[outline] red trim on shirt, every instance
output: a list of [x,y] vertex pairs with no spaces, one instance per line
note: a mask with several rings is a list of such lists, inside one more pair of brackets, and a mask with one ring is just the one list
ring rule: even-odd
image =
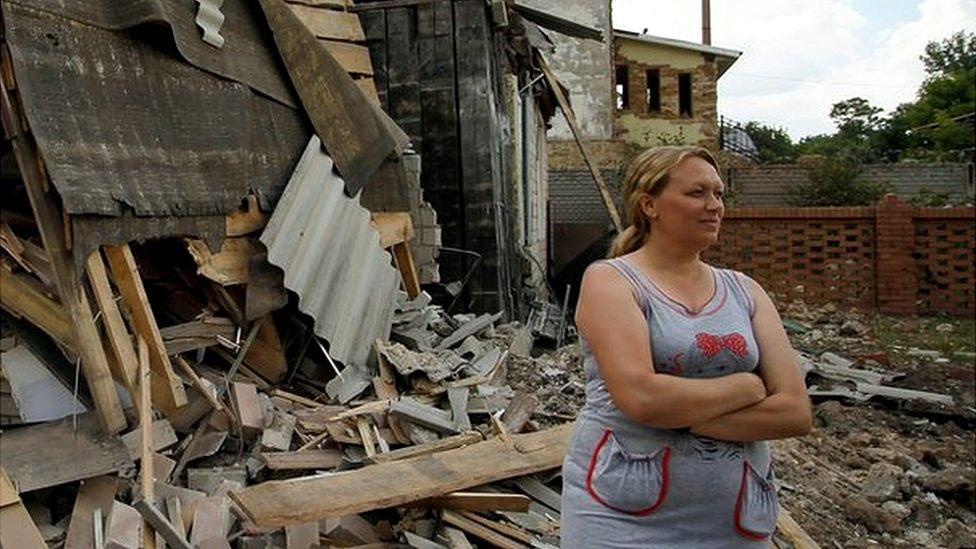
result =
[[747,479],[749,464],[743,460],[743,471],[740,486],[739,494],[737,498],[734,513],[734,525],[738,534],[748,539],[758,541],[767,540],[772,534],[761,534],[745,529],[741,524],[741,514]]
[[609,504],[601,497],[597,493],[593,487],[592,483],[592,479],[599,453],[608,440],[612,433],[612,429],[606,429],[603,434],[592,453],[586,476],[586,489],[593,499],[605,506],[616,511],[636,516],[647,516],[657,510],[664,501],[669,487],[669,464],[671,449],[668,445],[663,448],[662,464],[662,474],[663,478],[661,490],[657,498],[650,507],[634,511],[622,509]]

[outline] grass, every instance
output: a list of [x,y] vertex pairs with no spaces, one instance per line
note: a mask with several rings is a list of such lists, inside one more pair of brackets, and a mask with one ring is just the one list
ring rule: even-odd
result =
[[[971,318],[943,316],[921,317],[903,317],[876,315],[872,321],[874,334],[885,351],[898,355],[904,355],[907,350],[912,347],[925,350],[939,351],[944,357],[952,359],[956,352],[976,352],[976,320]],[[946,330],[946,326],[951,326],[952,330]],[[938,330],[941,325],[942,331]]]

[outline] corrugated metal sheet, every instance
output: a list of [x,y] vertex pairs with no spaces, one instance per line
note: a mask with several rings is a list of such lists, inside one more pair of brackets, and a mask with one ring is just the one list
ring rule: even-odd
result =
[[261,238],[268,249],[268,261],[284,270],[284,286],[299,295],[299,309],[314,318],[316,334],[329,342],[331,356],[349,366],[364,366],[375,339],[388,337],[391,325],[395,293],[400,277],[391,264],[391,256],[379,247],[379,234],[369,225],[370,213],[359,204],[358,198],[348,198],[343,191],[345,184],[335,171],[332,159],[323,151],[318,137],[312,136]]

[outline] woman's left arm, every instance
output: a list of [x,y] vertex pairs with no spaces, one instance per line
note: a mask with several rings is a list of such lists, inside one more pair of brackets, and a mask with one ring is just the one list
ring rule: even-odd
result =
[[750,289],[755,299],[755,310],[752,322],[755,336],[759,349],[759,373],[767,388],[767,398],[756,404],[691,427],[692,433],[721,440],[740,441],[770,440],[805,435],[812,429],[812,419],[810,401],[792,348],[779,315],[772,301],[758,283],[747,278]]

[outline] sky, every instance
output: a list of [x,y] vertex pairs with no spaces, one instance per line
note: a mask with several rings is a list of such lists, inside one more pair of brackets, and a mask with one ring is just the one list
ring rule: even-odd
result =
[[[805,136],[835,131],[828,114],[833,103],[859,95],[887,113],[902,103],[912,101],[925,74],[919,57],[930,40],[941,40],[960,30],[976,31],[976,0],[711,0],[712,45],[743,52],[739,58],[718,82],[718,113],[740,122],[753,120],[786,130],[795,140]],[[612,15],[615,28],[671,38],[701,42],[701,0],[612,0]]]

